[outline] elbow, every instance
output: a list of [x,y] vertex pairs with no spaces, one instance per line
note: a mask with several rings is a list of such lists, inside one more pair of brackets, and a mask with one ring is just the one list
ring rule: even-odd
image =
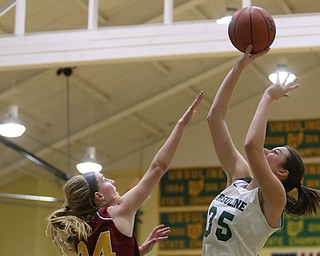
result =
[[244,149],[247,155],[248,155],[248,151],[249,153],[251,149],[251,145],[246,143],[244,145]]
[[260,154],[259,153],[262,149],[263,151],[263,145],[262,145],[253,139],[246,139],[244,145],[244,149],[246,153],[247,156],[252,155]]
[[244,150],[247,157],[250,158],[250,156],[254,155],[255,148],[254,148],[252,144],[248,143],[245,143],[244,146]]
[[208,113],[206,118],[207,122],[210,126],[223,122],[225,122],[225,119],[227,112],[228,105],[227,104],[219,103],[219,104],[214,102],[213,103]]
[[213,119],[215,118],[211,117],[213,116],[208,114],[206,118],[208,124],[210,127],[213,123]]
[[206,120],[207,120],[207,124],[210,130],[210,132],[215,134],[215,131],[214,133],[216,126],[217,128],[218,123],[218,119],[212,115],[208,114]]
[[244,146],[245,151],[248,152],[253,151],[256,147],[257,149],[257,145],[255,144],[253,139],[248,139],[248,137],[245,141]]
[[152,164],[151,169],[152,169],[154,174],[156,174],[156,176],[161,177],[168,171],[169,167],[169,163],[163,162],[156,162]]
[[214,107],[212,107],[207,115],[206,119],[209,126],[213,126],[217,120],[219,120],[218,112],[216,111]]
[[247,138],[244,143],[244,149],[250,148],[252,145],[251,140],[250,142]]

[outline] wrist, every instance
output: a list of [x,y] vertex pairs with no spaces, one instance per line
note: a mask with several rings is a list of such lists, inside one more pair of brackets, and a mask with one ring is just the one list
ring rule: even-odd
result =
[[144,251],[143,245],[139,247],[139,252],[141,256],[145,254]]
[[268,91],[269,90],[266,90],[263,95],[263,96],[267,101],[271,103],[274,99],[273,98]]
[[236,62],[235,66],[235,70],[237,71],[241,71],[240,72],[244,69],[247,64],[241,59],[240,59]]

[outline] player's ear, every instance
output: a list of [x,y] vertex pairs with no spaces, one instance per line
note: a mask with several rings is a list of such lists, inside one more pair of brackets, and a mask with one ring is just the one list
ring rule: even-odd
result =
[[99,192],[98,191],[94,193],[94,198],[99,201],[103,201],[104,199],[103,195]]
[[289,171],[283,168],[280,168],[277,173],[278,173],[279,176],[285,178],[289,175]]

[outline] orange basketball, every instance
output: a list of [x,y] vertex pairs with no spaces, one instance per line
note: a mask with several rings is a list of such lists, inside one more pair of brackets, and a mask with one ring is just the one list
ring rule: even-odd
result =
[[276,35],[276,26],[273,17],[264,9],[260,7],[252,6],[250,7],[246,7],[239,10],[232,16],[232,19],[228,26],[228,32],[229,38],[231,42],[239,51],[244,52],[250,43],[253,47],[251,53],[257,53],[265,50],[270,47],[274,40]]

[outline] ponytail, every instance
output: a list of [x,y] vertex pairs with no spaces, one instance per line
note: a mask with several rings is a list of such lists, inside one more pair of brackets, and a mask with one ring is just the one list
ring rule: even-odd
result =
[[55,245],[59,248],[63,255],[66,255],[71,252],[75,252],[74,243],[75,239],[79,240],[83,239],[87,240],[88,237],[91,233],[91,228],[88,223],[82,219],[72,215],[72,212],[69,207],[66,206],[52,213],[48,218],[48,223],[46,232],[47,236],[51,237]]
[[298,185],[300,186],[297,186],[298,194],[297,199],[288,194],[287,195],[287,203],[285,209],[287,213],[293,216],[309,215],[316,214],[318,210],[320,207],[320,191],[315,189],[309,188],[302,185]]
[[[93,200],[93,193],[90,189],[90,185],[83,175],[77,175],[70,178],[66,183],[63,188],[66,201],[63,207],[55,211],[48,217],[47,235],[51,237],[55,245],[59,248],[63,255],[66,255],[71,252],[75,251],[74,244],[75,239],[78,240],[87,240],[92,231],[90,226],[88,223],[99,207],[95,207]],[[95,184],[96,180],[92,178],[90,182]],[[90,173],[93,178],[95,174]]]
[[[301,181],[303,178],[305,171],[304,163],[301,157],[297,151],[293,148],[287,145],[285,147],[288,149],[289,153],[282,167],[289,172],[288,176],[282,183],[287,193],[287,201],[285,209],[287,213],[293,216],[309,215],[316,214],[320,206],[320,191],[315,189],[309,188],[301,185]],[[296,188],[298,192],[297,199],[296,199],[288,193]]]

